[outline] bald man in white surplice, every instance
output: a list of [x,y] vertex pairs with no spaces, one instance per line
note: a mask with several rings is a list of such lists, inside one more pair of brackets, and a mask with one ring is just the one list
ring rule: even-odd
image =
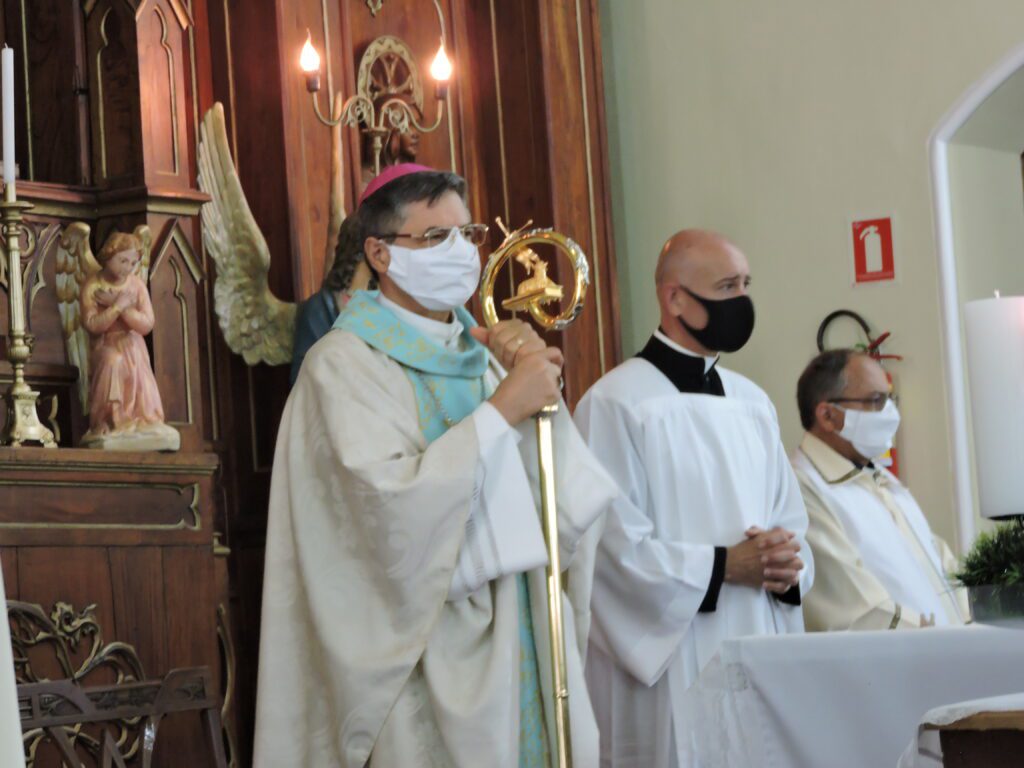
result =
[[749,268],[743,253],[723,237],[703,231],[684,231],[668,240],[655,272],[662,324],[639,355],[606,374],[582,399],[575,417],[583,435],[632,503],[617,502],[608,516],[598,552],[592,604],[594,630],[587,660],[588,685],[601,730],[601,768],[667,768],[680,765],[681,726],[677,719],[682,696],[727,637],[802,631],[801,595],[811,584],[812,567],[802,542],[807,520],[797,484],[782,446],[774,407],[765,393],[749,379],[719,366],[719,353],[739,350],[753,333],[754,309],[748,294]]

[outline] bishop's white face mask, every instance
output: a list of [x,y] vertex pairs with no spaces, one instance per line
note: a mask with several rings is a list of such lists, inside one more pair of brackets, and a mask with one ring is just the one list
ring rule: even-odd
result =
[[481,268],[477,247],[464,237],[457,229],[453,229],[448,238],[438,245],[421,249],[412,249],[392,244],[388,246],[390,258],[387,274],[401,289],[425,308],[432,311],[450,310],[463,305],[469,300],[479,284]]
[[844,425],[838,435],[851,443],[856,451],[870,460],[881,456],[891,448],[895,434],[900,424],[900,413],[895,403],[890,399],[881,411],[866,411],[843,408],[845,416]]

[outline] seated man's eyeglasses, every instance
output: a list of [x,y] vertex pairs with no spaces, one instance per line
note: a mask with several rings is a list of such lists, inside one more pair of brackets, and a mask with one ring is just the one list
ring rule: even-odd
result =
[[834,404],[855,403],[865,406],[865,410],[874,411],[881,411],[890,400],[895,404],[898,404],[898,397],[893,393],[883,393],[877,392],[869,396],[860,398],[845,397],[833,398],[827,400],[826,402]]
[[405,233],[387,233],[375,235],[379,240],[392,241],[397,238],[407,238],[420,243],[422,247],[432,247],[440,244],[447,240],[453,229],[457,229],[466,240],[477,246],[483,245],[486,241],[489,229],[488,225],[477,223],[472,223],[459,227],[432,227],[420,235]]

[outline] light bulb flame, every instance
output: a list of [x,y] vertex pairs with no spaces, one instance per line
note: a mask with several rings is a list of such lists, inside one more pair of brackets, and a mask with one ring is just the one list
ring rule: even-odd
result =
[[311,35],[307,30],[307,39],[302,48],[300,56],[300,67],[306,74],[311,74],[319,71],[320,67],[320,56],[312,44]]
[[449,80],[453,71],[453,66],[444,49],[443,41],[435,57],[432,62],[430,69],[431,76],[437,81],[443,83]]

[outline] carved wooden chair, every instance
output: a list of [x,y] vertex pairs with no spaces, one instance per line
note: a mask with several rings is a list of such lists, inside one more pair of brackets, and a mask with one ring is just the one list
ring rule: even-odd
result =
[[[172,670],[161,680],[147,680],[133,647],[116,641],[104,645],[92,604],[77,614],[70,605],[58,602],[49,616],[37,605],[8,600],[8,618],[11,629],[21,720],[27,767],[34,767],[40,745],[47,742],[54,747],[63,764],[75,768],[126,768],[130,764],[151,768],[157,732],[164,717],[175,713],[194,712],[200,714],[210,745],[210,754],[217,768],[228,768],[222,730],[221,703],[216,684],[208,667]],[[38,651],[47,649],[56,657],[57,673],[66,679],[47,680],[40,665],[53,662]],[[84,678],[101,669],[116,680],[113,684],[83,685]],[[82,642],[86,638],[92,639],[87,650]]]

